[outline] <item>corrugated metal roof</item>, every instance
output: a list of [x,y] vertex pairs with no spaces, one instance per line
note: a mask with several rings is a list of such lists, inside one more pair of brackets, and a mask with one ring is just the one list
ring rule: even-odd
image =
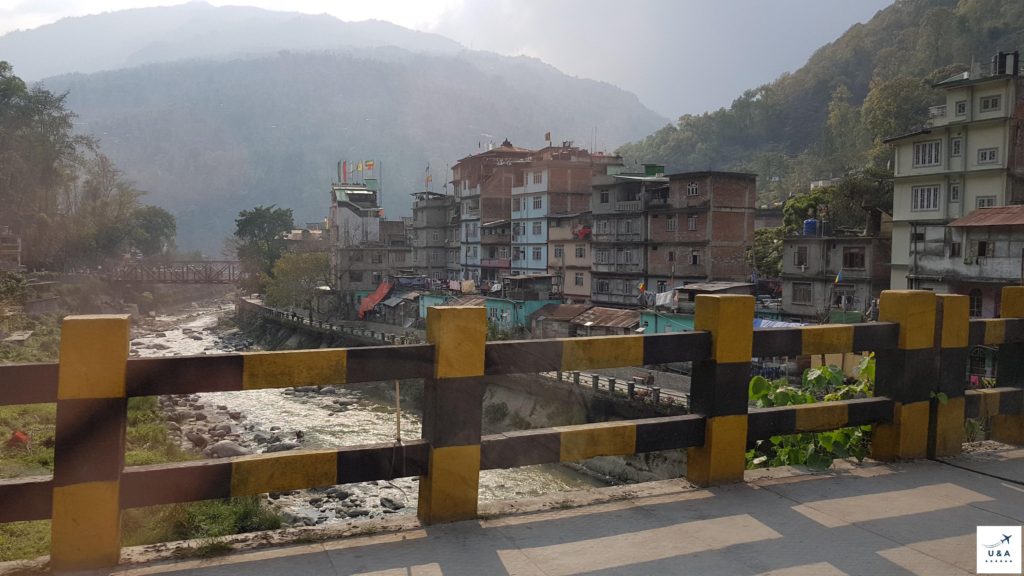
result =
[[1005,206],[982,208],[977,209],[966,216],[950,222],[947,226],[954,227],[993,226],[1005,226],[1020,225],[1024,224],[1024,205],[1013,205],[1011,206]]
[[445,304],[447,306],[484,306],[486,303],[486,299],[484,296],[472,295],[467,296],[461,296],[450,301]]
[[750,283],[738,282],[713,282],[701,282],[689,283],[675,288],[675,290],[686,291],[714,292],[744,287],[750,288],[754,285]]
[[584,325],[619,328],[631,328],[639,324],[640,318],[640,312],[637,310],[632,310],[598,307],[593,307],[572,319],[571,323],[579,325]]
[[567,321],[572,319],[586,311],[591,306],[584,304],[547,304],[531,314],[531,318],[544,318],[561,321]]

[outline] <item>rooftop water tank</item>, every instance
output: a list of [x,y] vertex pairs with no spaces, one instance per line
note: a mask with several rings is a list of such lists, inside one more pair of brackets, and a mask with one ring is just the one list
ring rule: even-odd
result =
[[805,220],[803,224],[803,236],[817,236],[818,223],[817,219],[810,218]]

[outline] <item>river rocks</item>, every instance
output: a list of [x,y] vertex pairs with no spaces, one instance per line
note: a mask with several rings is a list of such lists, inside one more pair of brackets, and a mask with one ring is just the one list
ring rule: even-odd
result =
[[174,432],[180,432],[181,428],[176,422],[172,421],[168,421],[166,424],[167,429]]
[[188,440],[192,442],[192,443],[196,448],[201,450],[206,447],[208,443],[207,439],[200,434],[193,431],[188,431],[185,435]]
[[208,419],[208,416],[203,412],[194,412],[193,416],[196,421],[204,421]]
[[379,498],[381,506],[387,509],[396,511],[401,509],[406,506],[403,500],[400,497],[383,495]]
[[319,390],[320,394],[328,395],[329,394],[336,394],[337,392],[336,388],[332,386],[325,386]]
[[300,447],[300,445],[296,443],[288,442],[281,442],[269,445],[264,451],[266,453],[285,451],[296,449]]
[[252,452],[248,449],[241,446],[235,442],[226,440],[222,440],[207,449],[207,451],[213,458],[218,458],[238,456],[251,454]]
[[233,420],[238,421],[242,419],[244,417],[242,413],[238,411],[228,411],[228,416]]
[[224,405],[217,405],[216,408],[220,411],[226,411],[228,410],[228,406]]
[[167,345],[159,342],[156,342],[149,345],[149,348],[155,350],[167,350],[171,348]]
[[342,487],[331,487],[326,490],[325,494],[330,497],[342,500],[346,499],[352,496],[352,492]]

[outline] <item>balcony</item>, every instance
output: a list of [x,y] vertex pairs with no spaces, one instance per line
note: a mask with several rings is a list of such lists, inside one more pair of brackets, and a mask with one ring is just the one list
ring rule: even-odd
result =
[[929,119],[940,118],[945,118],[947,111],[947,106],[945,105],[931,106],[928,111],[928,115]]
[[593,263],[591,269],[595,272],[618,273],[638,273],[642,272],[642,265],[639,263]]
[[639,200],[633,200],[629,201],[621,201],[615,203],[615,210],[621,212],[637,212],[641,211],[642,207],[642,202]]
[[480,260],[480,266],[483,268],[498,268],[507,269],[511,267],[511,262],[509,258],[489,258]]

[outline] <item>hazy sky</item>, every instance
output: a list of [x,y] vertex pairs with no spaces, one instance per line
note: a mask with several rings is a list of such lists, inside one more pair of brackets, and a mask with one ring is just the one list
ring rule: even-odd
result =
[[[868,20],[891,0],[360,0],[209,0],[212,5],[247,5],[276,10],[331,14],[343,20],[382,19],[411,28],[443,34],[471,48],[508,54],[536,56],[568,74],[606,81],[636,93],[647,106],[673,119],[684,113],[699,113],[725,106],[744,91],[800,67],[818,47],[835,39],[854,24]],[[62,18],[130,8],[176,4],[175,0],[0,0],[0,34],[16,29],[33,28]]]

